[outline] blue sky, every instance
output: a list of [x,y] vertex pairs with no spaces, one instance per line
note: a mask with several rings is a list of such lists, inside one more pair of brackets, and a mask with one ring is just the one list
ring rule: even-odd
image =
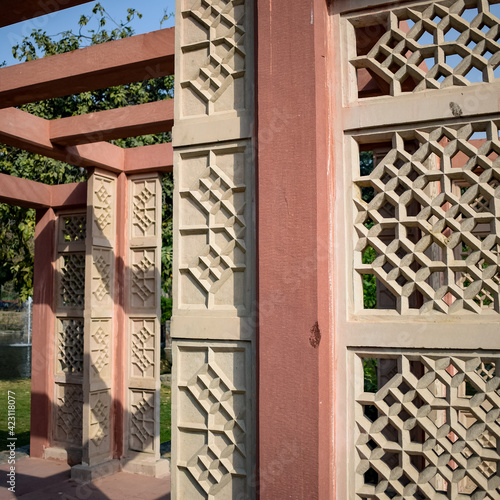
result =
[[[92,14],[92,9],[96,1],[85,4],[6,27],[0,29],[0,63],[5,61],[9,66],[20,62],[12,57],[12,47],[21,41],[23,37],[30,34],[33,29],[41,29],[49,35],[55,35],[60,32],[71,29],[77,32],[78,28],[77,22],[82,14],[88,17]],[[165,10],[169,13],[174,13],[175,7],[175,0],[148,0],[140,2],[136,0],[100,0],[101,4],[115,21],[126,20],[127,8],[134,8],[143,15],[142,19],[135,18],[132,25],[137,35],[160,29],[160,21]],[[163,23],[162,27],[169,27],[174,25],[173,15],[171,19]]]

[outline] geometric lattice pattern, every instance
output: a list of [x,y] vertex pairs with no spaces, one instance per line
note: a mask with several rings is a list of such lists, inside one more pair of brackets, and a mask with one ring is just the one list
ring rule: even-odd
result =
[[131,268],[132,272],[131,295],[132,304],[141,307],[146,307],[151,304],[155,305],[156,286],[155,249],[146,249],[142,250],[136,250],[132,252],[132,259]]
[[110,228],[112,220],[112,215],[113,203],[111,191],[112,189],[112,181],[103,177],[95,176],[94,208],[94,224],[103,235],[110,236]]
[[86,215],[75,215],[73,216],[65,216],[61,219],[63,220],[62,227],[62,234],[64,242],[70,242],[81,241],[85,240],[86,232]]
[[110,320],[95,320],[91,323],[94,331],[91,336],[91,358],[92,376],[99,378],[103,378],[103,373],[106,368],[106,375],[109,376],[110,360],[110,332],[111,324]]
[[135,377],[154,377],[155,353],[155,324],[154,320],[132,320],[132,326],[133,330],[131,334],[131,355],[132,371],[131,375]]
[[[206,494],[207,498],[220,492],[236,476],[242,478],[246,476],[245,467],[246,452],[245,447],[245,427],[244,412],[239,399],[246,391],[237,389],[218,367],[213,359],[200,368],[194,376],[184,385],[179,383],[179,389],[188,392],[205,418],[205,426],[198,425],[198,430],[206,427],[206,440],[204,445],[194,453],[184,466],[193,478]],[[180,427],[187,428],[191,426],[186,422],[181,422]]]
[[[242,272],[246,270],[245,259],[246,250],[245,237],[246,228],[244,216],[245,206],[245,185],[241,183],[235,183],[223,170],[217,166],[217,156],[211,153],[209,159],[209,165],[188,189],[180,192],[181,197],[190,201],[208,220],[208,224],[196,230],[207,235],[207,243],[196,257],[189,262],[187,268],[181,269],[187,271],[202,289],[208,294],[216,294],[225,281],[231,277],[235,272]],[[186,229],[186,233],[192,233],[194,229]]]
[[109,405],[109,394],[106,390],[105,392],[91,394],[91,413],[90,432],[91,440],[96,447],[99,447],[104,440],[109,436],[109,414],[110,410]]
[[64,307],[69,307],[84,308],[85,274],[85,254],[63,254],[63,264],[60,270],[60,288],[59,292],[61,299],[61,305]]
[[154,399],[155,395],[154,391],[143,391],[131,390],[131,413],[130,422],[131,426],[130,437],[130,449],[144,452],[153,451],[155,432],[155,410]]
[[113,255],[111,250],[105,249],[94,249],[93,256],[93,265],[92,283],[93,295],[98,302],[102,302],[105,298],[109,297],[111,286],[111,263]]
[[55,437],[56,441],[70,443],[81,446],[82,442],[82,420],[83,398],[82,386],[77,384],[56,384],[56,422]]
[[183,16],[191,20],[190,29],[191,39],[186,40],[182,47],[186,59],[190,61],[189,52],[200,52],[207,54],[199,64],[192,64],[185,72],[185,80],[181,82],[181,87],[189,89],[205,103],[214,102],[230,87],[234,84],[234,80],[242,78],[245,72],[245,50],[243,44],[245,36],[244,23],[244,0],[192,0],[184,3]]
[[[356,498],[373,499],[403,498],[408,499],[429,499],[486,498],[491,500],[500,498],[500,378],[497,370],[500,358],[480,357],[473,355],[446,355],[442,353],[415,354],[405,353],[384,359],[378,358],[378,388],[356,395],[355,411],[356,425]],[[378,355],[362,354],[374,358]]]
[[[390,87],[390,95],[397,95],[403,92],[444,88],[452,86],[465,86],[475,82],[491,82],[500,76],[500,20],[489,10],[496,2],[485,0],[450,0],[445,2],[427,3],[406,8],[395,9],[388,15],[387,28],[366,55],[360,55],[350,61],[357,68],[365,68],[376,80],[381,80]],[[410,31],[402,29],[401,23],[406,21]]]
[[159,357],[159,322],[157,316],[160,304],[159,287],[159,253],[161,249],[161,211],[160,207],[162,192],[159,174],[154,173],[150,175],[131,176],[129,180],[128,203],[130,220],[129,251],[130,286],[128,292],[128,330],[127,343],[128,347],[127,366],[128,379],[127,388],[128,400],[126,409],[127,419],[126,456],[133,458],[133,462],[161,467],[159,444],[159,371],[156,361]]
[[65,373],[82,373],[83,369],[83,341],[84,323],[83,319],[59,319],[60,326],[58,334],[58,355],[59,369]]
[[[500,144],[497,120],[480,123],[435,127],[393,134],[387,153],[375,166],[372,172],[354,181],[359,190],[355,200],[355,226],[358,237],[355,248],[355,269],[359,275],[373,274],[394,298],[397,310],[402,313],[500,313]],[[371,263],[362,263],[363,252],[369,247],[374,250],[375,258]],[[372,190],[371,201],[361,196],[368,190]]]
[[145,180],[134,182],[134,189],[132,217],[133,237],[150,236],[154,236],[156,232],[156,182]]

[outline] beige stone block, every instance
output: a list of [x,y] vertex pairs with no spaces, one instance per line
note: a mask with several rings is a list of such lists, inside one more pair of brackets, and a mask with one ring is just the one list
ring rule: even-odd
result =
[[203,0],[198,2],[178,2],[176,8],[176,44],[178,48],[178,54],[176,58],[176,95],[175,128],[173,140],[175,146],[181,146],[225,140],[230,140],[251,137],[253,118],[253,0],[232,0],[226,3],[209,0]]
[[92,231],[91,235],[94,245],[109,246],[113,246],[115,238],[116,184],[116,176],[96,170],[89,182],[89,187],[92,205],[89,207]]
[[112,320],[108,319],[93,319],[91,322],[90,345],[90,383],[98,383],[104,380],[109,381],[111,376],[111,346]]
[[239,142],[216,146],[194,148],[176,153],[176,194],[179,204],[174,209],[174,230],[179,231],[180,236],[177,241],[174,256],[174,269],[179,272],[179,279],[174,281],[174,295],[178,298],[177,313],[194,309],[198,311],[223,311],[243,316],[251,314],[253,293],[252,288],[254,272],[254,244],[253,231],[246,228],[253,215],[253,186],[250,142]]
[[130,346],[130,378],[140,378],[156,380],[159,370],[156,363],[156,351],[158,348],[158,328],[156,319],[151,318],[149,319],[131,319]]
[[102,458],[106,459],[110,453],[111,437],[111,424],[110,420],[111,404],[111,395],[109,390],[105,390],[89,394],[89,411],[90,411],[88,452],[90,459],[90,465],[94,465],[96,462],[103,461]]
[[92,295],[90,305],[94,312],[93,315],[99,315],[97,311],[108,310],[112,308],[113,304],[113,290],[114,268],[114,254],[112,249],[95,247],[94,246],[92,254],[91,281],[91,293]]
[[158,236],[161,235],[161,208],[162,198],[161,187],[158,174],[149,174],[145,175],[131,176],[129,179],[129,238],[130,246],[135,247],[146,247],[156,245]]
[[57,460],[65,462],[71,465],[76,465],[81,463],[82,457],[82,451],[81,446],[73,448],[69,447],[66,448],[54,447],[45,448],[43,458],[49,460]]
[[194,494],[196,498],[209,498],[213,495],[219,498],[233,498],[238,495],[254,496],[249,481],[254,465],[254,422],[252,398],[254,388],[252,342],[202,341],[198,342],[174,341],[173,347],[174,363],[173,397],[172,402],[173,410],[173,491],[177,498],[189,498]]
[[128,292],[129,300],[129,307],[131,311],[143,311],[141,312],[155,311],[158,304],[159,274],[159,248],[136,249],[132,249],[129,254],[130,258],[129,271],[129,288]]
[[129,396],[130,403],[129,404],[129,449],[133,451],[152,453],[157,452],[158,441],[155,437],[156,429],[158,429],[156,405],[157,395],[155,390],[141,390],[131,389]]
[[55,443],[62,443],[64,448],[82,445],[82,423],[83,397],[82,386],[79,384],[56,384],[55,389],[54,429],[53,436]]
[[100,478],[114,474],[120,471],[120,460],[110,460],[108,462],[91,466],[85,465],[83,464],[72,467],[71,472],[71,479],[82,482],[89,482],[94,481]]
[[144,475],[158,478],[166,476],[170,473],[170,462],[166,459],[157,459],[149,457],[149,459],[142,457],[140,458],[122,458],[120,462],[121,463],[122,471],[131,473]]

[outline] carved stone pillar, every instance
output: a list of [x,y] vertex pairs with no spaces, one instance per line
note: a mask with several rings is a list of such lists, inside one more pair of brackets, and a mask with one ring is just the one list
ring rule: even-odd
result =
[[51,352],[53,347],[54,355],[46,358],[52,361],[51,366],[53,373],[53,385],[51,389],[53,399],[52,428],[50,446],[44,450],[44,458],[49,458],[67,460],[69,464],[81,462],[82,453],[82,428],[84,341],[85,264],[86,213],[74,211],[58,211],[55,221],[56,272],[54,302],[55,315],[54,320],[54,334],[51,338],[52,347],[45,346],[45,352]]
[[168,461],[160,458],[159,450],[160,446],[160,329],[159,325],[161,282],[160,270],[161,262],[161,207],[162,195],[159,174],[148,174],[128,177],[128,253],[126,297],[126,310],[128,326],[127,355],[127,366],[122,369],[128,373],[125,419],[126,423],[125,456],[121,461],[125,470],[159,477],[169,472]]
[[72,477],[88,480],[118,471],[119,461],[112,461],[112,396],[111,392],[112,380],[112,353],[114,306],[114,275],[115,259],[114,250],[116,234],[116,175],[96,169],[89,177],[88,190],[87,228],[85,266],[85,286],[83,398],[83,448],[82,465],[72,468]]
[[253,498],[255,451],[255,378],[254,374],[255,342],[254,208],[253,117],[253,2],[249,0],[232,0],[221,2],[214,0],[184,0],[177,3],[176,32],[176,85],[174,141],[174,308],[172,324],[173,377],[172,414],[172,498]]

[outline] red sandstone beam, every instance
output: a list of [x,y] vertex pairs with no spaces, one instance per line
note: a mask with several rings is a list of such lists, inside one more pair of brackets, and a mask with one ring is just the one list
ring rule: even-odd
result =
[[50,207],[57,208],[72,208],[78,206],[86,205],[87,195],[86,186],[86,182],[78,183],[74,183],[52,186],[42,183],[5,174],[0,174],[0,202],[18,206],[37,209]]
[[0,107],[4,108],[55,97],[69,95],[92,90],[174,74],[174,27],[88,47],[63,54],[55,55],[0,69]]
[[54,120],[50,121],[50,138],[52,142],[61,145],[70,145],[110,140],[127,137],[172,131],[174,113],[173,108],[174,99],[167,100],[132,106]]
[[[53,147],[50,140],[48,120],[40,118],[15,108],[9,108],[0,110],[0,141],[13,146],[22,148],[31,151],[31,148],[36,148],[41,154],[45,154],[41,151],[50,151]],[[60,147],[59,151],[64,151]]]
[[100,167],[109,171],[115,172],[119,172],[123,171],[124,153],[124,149],[106,142],[100,142],[92,144],[84,144],[65,147],[66,155],[64,161],[72,165],[79,166],[86,168],[93,167]]
[[0,110],[0,141],[6,144],[49,157],[74,165],[84,167],[92,167],[96,166],[117,172],[123,170],[124,149],[105,142],[64,147],[57,145],[53,145],[50,140],[50,122],[46,120],[14,108]]
[[22,0],[14,2],[11,0],[0,0],[0,10],[3,14],[0,18],[0,27],[6,26],[61,10],[89,2],[89,0]]
[[152,172],[156,171],[171,172],[173,168],[173,149],[171,143],[152,145],[126,149],[125,154],[124,169],[127,174]]
[[51,186],[41,183],[4,174],[0,174],[0,202],[29,208],[47,208],[51,206]]
[[87,182],[82,182],[78,183],[73,183],[50,186],[51,204],[52,208],[72,208],[80,206],[86,206],[87,200]]

